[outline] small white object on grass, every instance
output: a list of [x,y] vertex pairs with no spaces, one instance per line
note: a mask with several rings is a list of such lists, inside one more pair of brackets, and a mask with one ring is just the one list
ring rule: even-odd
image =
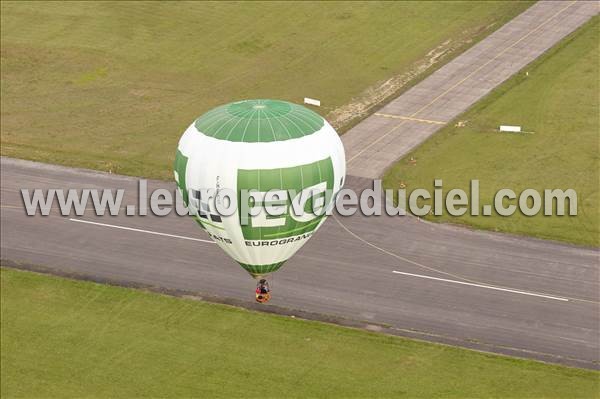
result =
[[521,126],[502,125],[501,124],[499,128],[500,132],[521,132]]
[[307,104],[316,106],[320,106],[321,105],[320,100],[309,98],[304,97],[304,103]]
[[534,132],[532,131],[523,131],[521,127],[521,126],[501,125],[499,127],[499,131],[502,132],[518,133],[529,134],[534,134]]

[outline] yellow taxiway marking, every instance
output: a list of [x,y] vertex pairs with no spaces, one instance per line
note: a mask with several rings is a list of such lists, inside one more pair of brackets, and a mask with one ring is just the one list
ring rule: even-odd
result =
[[416,118],[412,117],[396,115],[380,113],[375,113],[374,115],[387,118],[398,119],[410,121],[421,122],[431,124],[442,125],[444,125],[448,122],[437,121],[425,119]]

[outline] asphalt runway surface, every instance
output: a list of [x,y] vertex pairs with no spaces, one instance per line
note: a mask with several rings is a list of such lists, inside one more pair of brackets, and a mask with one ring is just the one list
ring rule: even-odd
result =
[[[356,326],[378,331],[488,351],[595,369],[600,366],[600,282],[599,251],[533,239],[483,232],[423,222],[411,217],[332,216],[309,242],[273,277],[273,300],[262,310]],[[55,206],[49,216],[26,216],[20,192],[20,188],[125,188],[124,204],[137,204],[137,178],[1,158],[1,256],[3,265],[35,269],[124,285],[185,292],[209,299],[253,308],[255,281],[223,253],[189,217],[167,216],[96,216],[90,208],[84,216],[61,216]],[[355,188],[366,187],[371,180],[349,177],[345,186]],[[175,184],[150,180],[149,189],[161,187],[175,189]]]
[[342,136],[346,152],[348,174],[361,177],[376,178],[382,175],[386,169],[490,92],[500,84],[523,68],[599,12],[600,1],[540,1],[529,8],[478,43],[440,68],[421,82],[354,127]]

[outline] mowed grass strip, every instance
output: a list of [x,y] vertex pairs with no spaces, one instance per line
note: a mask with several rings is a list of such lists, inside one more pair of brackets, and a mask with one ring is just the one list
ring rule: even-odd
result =
[[[491,216],[469,216],[453,217],[447,214],[440,216],[427,216],[428,220],[466,224],[478,228],[508,232],[595,246],[600,246],[599,146],[600,116],[599,61],[600,57],[599,18],[595,18],[458,118],[466,123],[466,127],[456,127],[454,123],[443,129],[390,169],[384,178],[384,187],[397,189],[403,181],[408,192],[417,187],[429,188],[433,192],[434,179],[442,179],[445,192],[454,188],[460,188],[468,192],[470,179],[480,179],[481,204],[492,204],[496,190],[509,187],[518,194],[525,189],[534,188],[543,194],[544,189],[575,189],[578,197],[578,216],[526,216],[518,212],[508,217],[499,216],[495,211]],[[497,133],[498,125],[518,125],[535,134]],[[409,162],[411,156],[417,159],[416,166]]]
[[527,8],[532,2],[241,2],[23,2],[1,1],[1,155],[156,178],[172,179],[171,166],[178,138],[195,118],[217,105],[246,98],[272,98],[301,102],[304,97],[319,98],[324,106],[317,111],[324,114],[351,101],[373,85],[409,71],[432,50],[446,42],[458,44],[457,52],[442,57],[446,60]]
[[1,272],[1,361],[1,397],[255,397],[486,397],[592,397],[598,394],[599,373],[499,356],[318,323],[259,313],[231,307],[165,296],[137,290],[66,279],[3,268]]

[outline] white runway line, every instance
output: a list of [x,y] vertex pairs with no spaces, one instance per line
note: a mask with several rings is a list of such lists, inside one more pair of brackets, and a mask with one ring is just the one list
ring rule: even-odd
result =
[[513,293],[544,298],[567,302],[570,300],[567,298],[554,296],[543,294],[524,291],[500,287],[471,283],[429,276],[396,271],[394,269],[393,273],[398,274],[421,278],[428,279],[445,282],[476,287]]
[[194,238],[176,235],[158,232],[151,231],[122,226],[108,224],[89,221],[78,219],[70,218],[69,221],[88,224],[96,225],[105,227],[109,227],[119,229],[144,233],[155,235],[163,236],[182,239],[201,242],[214,244],[213,241]]

